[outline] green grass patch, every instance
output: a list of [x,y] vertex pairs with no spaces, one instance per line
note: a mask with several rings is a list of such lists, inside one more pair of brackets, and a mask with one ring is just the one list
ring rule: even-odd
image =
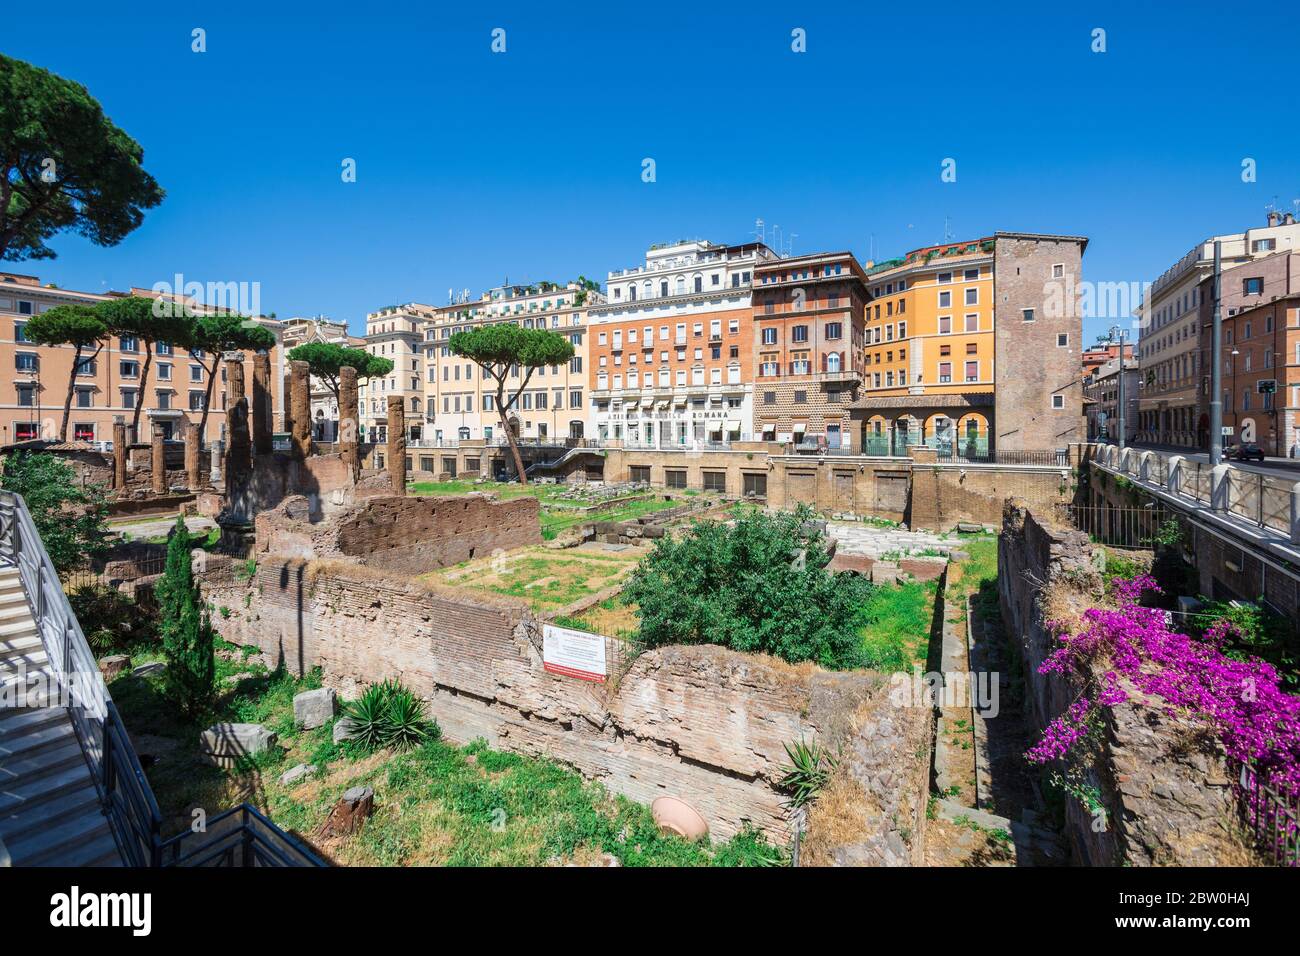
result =
[[938,587],[936,582],[930,581],[876,587],[859,612],[859,625],[866,656],[865,667],[881,671],[910,671],[914,665],[924,665],[928,654]]

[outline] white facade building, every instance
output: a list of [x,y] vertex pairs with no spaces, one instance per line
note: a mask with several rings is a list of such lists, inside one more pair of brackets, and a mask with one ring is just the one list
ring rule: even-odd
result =
[[609,272],[605,303],[588,311],[589,352],[592,369],[591,422],[596,438],[620,441],[631,447],[701,447],[748,439],[753,415],[752,281],[755,265],[778,257],[765,244],[722,245],[696,240],[650,247],[643,266]]

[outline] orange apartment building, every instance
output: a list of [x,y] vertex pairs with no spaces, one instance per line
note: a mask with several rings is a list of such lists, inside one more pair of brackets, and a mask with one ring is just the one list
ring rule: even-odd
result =
[[[141,342],[113,335],[93,359],[83,358],[82,373],[77,376],[68,429],[69,441],[111,442],[114,422],[123,421],[130,425],[137,402],[144,402],[137,441],[148,442],[150,422],[160,422],[168,438],[175,434],[182,417],[199,424],[207,386],[207,370],[187,352],[161,342],[156,345],[144,396],[140,396],[141,368],[145,357]],[[10,372],[0,382],[0,445],[58,436],[74,353],[72,346],[36,346],[25,341],[23,330],[28,318],[61,304],[93,305],[117,295],[158,296],[152,290],[133,288],[128,292],[100,294],[73,291],[41,284],[36,276],[0,272],[0,364]],[[227,398],[224,388],[224,369],[213,393],[213,407],[207,419],[205,441],[224,439]],[[283,350],[279,345],[281,323],[265,318],[257,320],[277,333],[277,345],[272,354],[273,381],[284,382]],[[275,428],[282,428],[283,395],[273,387],[272,399]],[[245,354],[245,382],[252,382],[252,354]]]
[[928,246],[868,269],[863,395],[852,408],[866,453],[904,455],[916,443],[934,447],[942,457],[1058,450],[1081,438],[1084,429],[1080,348],[1083,322],[1078,302],[1085,237],[1000,232],[979,240]]
[[680,448],[716,447],[751,438],[754,407],[752,286],[762,265],[776,259],[775,253],[761,242],[727,245],[694,240],[652,246],[643,266],[609,272],[605,302],[588,311],[588,345],[591,419],[597,439],[621,441],[627,447]]
[[868,300],[866,271],[850,252],[836,252],[786,258],[760,264],[755,271],[752,317],[755,364],[754,434],[764,440],[794,443],[796,447],[856,450],[860,444],[852,439],[850,404],[858,398],[866,372],[865,312]]
[[987,450],[994,391],[993,240],[989,239],[922,248],[869,270],[870,301],[866,311],[865,380],[863,390],[863,445],[871,452],[905,454],[908,445],[936,443],[951,448],[959,438],[963,445]]

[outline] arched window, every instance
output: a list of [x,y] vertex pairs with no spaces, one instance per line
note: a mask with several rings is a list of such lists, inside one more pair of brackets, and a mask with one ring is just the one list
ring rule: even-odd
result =
[[660,297],[668,297],[668,281],[665,279],[660,281]]
[[684,277],[678,275],[675,282],[675,294],[680,295],[684,295],[686,292],[686,281]]
[[837,373],[841,371],[841,363],[839,353],[833,353],[826,354],[826,367],[828,372]]

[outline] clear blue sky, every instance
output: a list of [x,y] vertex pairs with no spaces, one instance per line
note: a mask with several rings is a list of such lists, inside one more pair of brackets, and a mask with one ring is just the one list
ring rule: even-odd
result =
[[[974,238],[999,229],[1087,234],[1086,280],[1148,282],[1201,238],[1262,223],[1269,201],[1288,211],[1300,193],[1294,42],[1300,21],[1296,2],[1114,4],[895,4],[733,4],[310,4],[288,13],[281,4],[11,4],[0,19],[0,50],[82,82],[145,150],[145,163],[169,196],[121,246],[102,250],[71,234],[55,240],[58,260],[0,265],[90,292],[171,279],[260,282],[263,311],[345,318],[360,332],[366,311],[410,300],[443,303],[449,286],[477,293],[500,282],[595,277],[639,262],[648,243],[683,237],[744,241],[758,218],[796,234],[795,252],[849,248],[865,261],[873,238],[877,260],[943,239],[945,216],[955,239]],[[940,164],[947,156],[957,161],[957,182],[941,183]],[[1107,53],[1091,53],[1091,30],[1106,29]],[[1240,181],[1245,156],[1259,164],[1256,184]],[[189,50],[194,27],[206,29],[207,53]],[[357,161],[357,183],[340,181],[345,156]],[[489,50],[495,27],[506,29],[506,54]],[[796,26],[807,31],[807,53],[789,49]],[[657,161],[657,183],[640,181],[645,157]]]

